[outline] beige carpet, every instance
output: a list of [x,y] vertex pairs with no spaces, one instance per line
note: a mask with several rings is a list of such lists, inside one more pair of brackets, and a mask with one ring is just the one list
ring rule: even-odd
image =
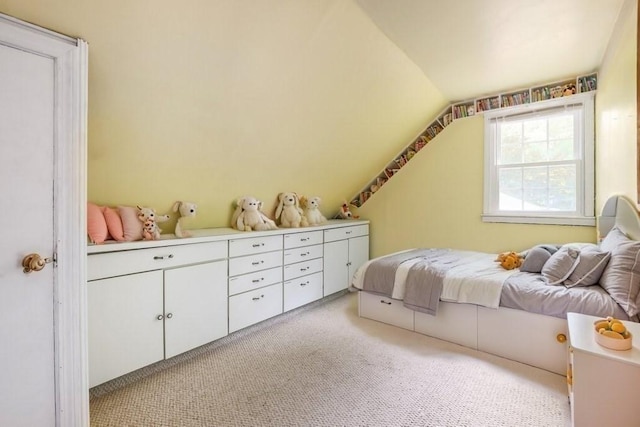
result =
[[357,298],[355,294],[347,294],[331,300],[319,302],[252,327],[173,359],[134,373],[91,390],[91,426],[409,426],[570,426],[570,414],[564,378],[558,375],[373,321],[357,317]]

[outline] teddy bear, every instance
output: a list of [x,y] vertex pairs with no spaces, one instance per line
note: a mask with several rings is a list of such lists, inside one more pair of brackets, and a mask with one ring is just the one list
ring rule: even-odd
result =
[[360,217],[353,214],[350,210],[349,206],[345,201],[342,205],[340,210],[338,214],[340,218],[345,219],[356,219]]
[[175,229],[175,236],[181,238],[186,237],[190,237],[191,233],[185,230],[183,230],[182,221],[185,218],[192,217],[196,217],[196,212],[197,206],[195,203],[182,201],[176,201],[173,206],[173,211],[179,213],[179,217]]
[[166,222],[170,219],[170,215],[157,215],[154,209],[146,207],[137,206],[138,211],[138,218],[143,224],[143,240],[155,240],[159,239],[162,231],[158,225],[158,223]]
[[232,217],[231,226],[240,231],[261,231],[277,229],[275,222],[266,216],[261,210],[262,206],[262,202],[251,196],[245,196],[236,200],[236,208]]
[[278,195],[279,202],[276,210],[275,217],[277,221],[279,221],[280,226],[287,228],[296,228],[308,226],[307,218],[305,217],[302,209],[300,208],[299,201],[297,194],[292,192],[283,192]]
[[514,269],[519,268],[522,264],[523,257],[519,254],[510,250],[509,252],[505,252],[498,254],[497,258],[495,261],[499,262],[502,267],[507,270],[511,270]]
[[327,222],[326,216],[325,218],[319,209],[321,198],[316,196],[308,199],[303,195],[300,199],[300,204],[303,210],[303,214],[307,221],[308,225],[313,226],[322,224]]

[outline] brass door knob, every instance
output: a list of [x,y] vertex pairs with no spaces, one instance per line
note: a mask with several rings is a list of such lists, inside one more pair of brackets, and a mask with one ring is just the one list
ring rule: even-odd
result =
[[560,343],[563,343],[567,341],[567,338],[565,334],[561,333],[560,333],[556,336],[556,340]]
[[32,271],[39,271],[43,269],[47,263],[53,262],[53,258],[42,258],[38,253],[34,253],[27,255],[23,258],[22,262],[23,272],[25,273],[29,273]]

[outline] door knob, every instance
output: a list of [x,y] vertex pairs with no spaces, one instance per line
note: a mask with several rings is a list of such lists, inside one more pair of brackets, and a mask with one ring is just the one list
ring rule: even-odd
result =
[[53,262],[53,258],[45,258],[43,259],[40,255],[36,253],[31,254],[27,255],[23,258],[22,263],[24,273],[29,273],[32,271],[39,271],[43,269],[47,263]]

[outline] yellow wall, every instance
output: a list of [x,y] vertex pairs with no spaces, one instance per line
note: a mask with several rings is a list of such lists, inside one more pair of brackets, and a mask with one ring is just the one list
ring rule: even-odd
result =
[[264,201],[269,213],[280,191],[322,196],[325,215],[335,213],[344,199],[349,199],[445,106],[445,100],[421,71],[380,32],[352,0],[277,0],[188,0],[181,2],[165,0],[120,0],[98,1],[76,0],[0,0],[0,12],[89,41],[89,98],[88,199],[101,204],[138,204],[155,207],[161,214],[169,210],[174,200],[188,200],[200,204],[198,216],[188,227],[228,226],[232,202],[242,195],[253,195]]
[[371,255],[377,256],[398,250],[413,247],[446,247],[493,252],[499,252],[511,250],[520,251],[539,243],[561,243],[573,241],[595,241],[595,231],[593,227],[558,226],[483,223],[481,217],[483,206],[483,129],[485,124],[481,115],[455,121],[422,150],[368,201],[359,211],[365,217],[371,220]]
[[637,81],[636,77],[637,45],[637,0],[626,0],[615,31],[609,45],[599,73],[596,115],[597,142],[596,159],[596,200],[597,208],[601,209],[608,197],[613,194],[627,195],[632,200],[637,200],[637,110],[636,99]]

